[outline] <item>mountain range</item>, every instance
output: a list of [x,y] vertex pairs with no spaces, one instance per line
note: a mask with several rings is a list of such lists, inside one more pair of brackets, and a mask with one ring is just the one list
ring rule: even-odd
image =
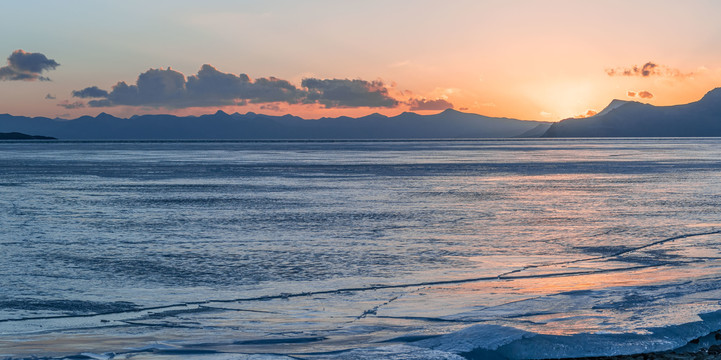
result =
[[495,118],[448,109],[432,116],[406,112],[391,118],[377,113],[358,118],[343,117],[306,120],[292,115],[276,116],[257,114],[251,112],[244,114],[230,114],[220,111],[210,115],[180,117],[172,115],[139,115],[125,119],[102,113],[95,117],[85,116],[71,120],[15,116],[0,113],[0,131],[9,131],[50,136],[62,139],[96,139],[109,140],[132,139],[403,139],[539,137],[551,126],[549,122],[527,121],[504,118]]
[[275,116],[252,113],[240,114],[228,114],[222,111],[207,115],[182,117],[171,115],[136,115],[129,118],[120,118],[104,113],[95,117],[84,116],[71,120],[16,116],[0,113],[0,132],[18,132],[48,136],[63,139],[133,140],[138,139],[376,139],[485,138],[536,137],[690,137],[721,136],[721,88],[716,88],[705,95],[701,100],[688,104],[672,106],[655,106],[632,101],[614,100],[602,111],[591,117],[566,119],[556,123],[490,117],[448,109],[435,115],[424,115],[408,112],[389,117],[377,113],[358,118],[342,117],[307,120],[293,115]]

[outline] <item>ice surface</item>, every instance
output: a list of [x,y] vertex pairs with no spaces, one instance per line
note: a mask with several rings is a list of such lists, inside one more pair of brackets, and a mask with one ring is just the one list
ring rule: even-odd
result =
[[718,139],[569,139],[561,140],[370,142],[62,142],[42,144],[0,143],[0,254],[0,357],[85,355],[156,359],[192,357],[210,359],[263,357],[344,358],[449,358],[496,355],[511,358],[565,357],[671,349],[719,328],[721,285],[721,145]]
[[466,354],[483,353],[490,357],[494,355],[507,359],[548,359],[608,356],[664,351],[676,349],[686,345],[689,341],[700,337],[721,328],[721,311],[701,315],[702,321],[658,328],[648,328],[649,334],[636,334],[622,333],[616,334],[594,333],[581,333],[570,335],[551,335],[526,332],[508,327],[489,325],[475,325],[457,332],[413,343],[415,345],[448,352]]

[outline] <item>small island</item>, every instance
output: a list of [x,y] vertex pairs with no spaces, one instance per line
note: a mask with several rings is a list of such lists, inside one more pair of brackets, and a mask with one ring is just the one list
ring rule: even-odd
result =
[[17,132],[3,133],[0,132],[0,140],[57,140],[57,138],[45,136],[41,136],[29,135]]

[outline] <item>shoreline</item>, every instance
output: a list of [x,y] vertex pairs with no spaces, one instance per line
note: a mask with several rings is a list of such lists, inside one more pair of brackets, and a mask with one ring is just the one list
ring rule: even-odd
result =
[[721,347],[715,346],[714,348],[704,349],[694,352],[674,353],[676,352],[646,353],[631,355],[603,356],[604,357],[592,357],[572,358],[566,360],[691,360],[721,359]]
[[690,341],[685,345],[675,350],[627,355],[602,356],[594,357],[585,357],[571,358],[566,360],[692,360],[700,360],[721,359],[721,330],[717,330],[708,334]]

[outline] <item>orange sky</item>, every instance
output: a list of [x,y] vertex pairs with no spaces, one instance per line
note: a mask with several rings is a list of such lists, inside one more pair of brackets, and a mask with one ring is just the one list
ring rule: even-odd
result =
[[[295,2],[289,1],[185,1],[127,1],[110,3],[78,0],[61,3],[48,2],[40,13],[35,5],[23,1],[5,5],[14,16],[0,23],[0,31],[9,36],[0,44],[0,56],[9,57],[17,49],[45,55],[60,64],[39,74],[53,81],[0,80],[0,112],[18,115],[74,117],[103,111],[120,116],[142,113],[210,114],[220,108],[227,112],[261,112],[275,115],[289,113],[309,118],[344,115],[361,116],[376,112],[393,115],[409,110],[415,101],[438,101],[437,106],[425,113],[437,113],[445,102],[459,110],[493,116],[552,121],[600,110],[614,98],[647,102],[658,106],[693,102],[721,83],[721,22],[717,21],[721,3],[713,1],[661,2],[655,1],[455,1],[447,3],[432,1]],[[197,73],[204,63],[225,74],[246,74],[252,79],[276,77],[304,92],[303,79],[344,79],[382,82],[385,96],[396,101],[393,106],[363,106],[363,101],[328,102],[302,97],[294,102],[249,98],[249,105],[235,106],[189,102],[145,102],[141,99],[109,102],[107,107],[91,107],[90,98],[74,97],[71,92],[93,86],[110,92],[120,80],[132,86],[148,69],[173,69],[187,78]]]

